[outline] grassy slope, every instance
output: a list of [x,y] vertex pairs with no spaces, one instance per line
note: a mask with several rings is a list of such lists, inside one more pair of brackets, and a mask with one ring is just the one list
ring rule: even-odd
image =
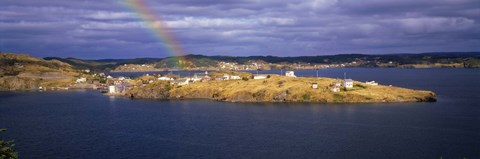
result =
[[22,89],[36,89],[40,86],[45,87],[66,87],[74,82],[74,76],[78,76],[79,74],[71,65],[61,62],[57,60],[45,60],[27,55],[21,54],[0,53],[0,89],[7,89],[11,90]]

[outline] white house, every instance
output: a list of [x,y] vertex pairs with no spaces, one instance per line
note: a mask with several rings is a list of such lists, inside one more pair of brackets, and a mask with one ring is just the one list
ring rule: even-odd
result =
[[175,79],[168,77],[159,77],[158,80],[165,81],[172,81]]
[[114,85],[110,85],[108,88],[108,93],[113,93],[111,94],[116,93],[116,87]]
[[365,82],[367,85],[378,85],[378,83],[374,81],[369,81]]
[[294,73],[294,71],[286,71],[285,76],[290,77],[296,77]]
[[195,73],[192,79],[195,83],[196,82],[204,80],[210,80],[210,76],[209,78],[208,73],[206,70],[205,73]]
[[263,74],[258,74],[254,75],[254,78],[252,79],[266,79],[267,77],[267,75]]
[[182,78],[175,81],[178,85],[188,85],[190,83],[190,79],[188,78]]
[[313,89],[317,89],[318,87],[318,83],[312,83],[312,87]]
[[330,90],[333,92],[340,92],[340,89],[342,84],[339,82],[335,82],[331,85]]
[[230,80],[230,75],[226,74],[224,74],[223,79],[224,80]]
[[242,78],[241,77],[237,75],[234,75],[230,76],[230,79],[234,80],[238,80]]
[[339,82],[335,82],[334,81],[333,86],[337,87],[341,87],[342,84]]
[[334,87],[336,86],[330,88],[332,89],[329,89],[333,92],[340,92],[340,87]]
[[351,79],[344,79],[344,87],[347,88],[353,88],[353,80]]
[[86,82],[87,79],[83,77],[82,78],[78,78],[76,81],[76,83],[82,83]]
[[194,82],[198,82],[201,81],[202,78],[196,77],[195,76],[192,78],[190,79]]

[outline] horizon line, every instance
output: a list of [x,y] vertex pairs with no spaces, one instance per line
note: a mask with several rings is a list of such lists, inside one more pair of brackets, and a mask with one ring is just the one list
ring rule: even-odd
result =
[[67,59],[69,58],[85,60],[117,60],[138,59],[162,59],[179,57],[192,56],[201,56],[212,57],[216,56],[227,57],[279,57],[283,58],[304,57],[314,57],[329,56],[350,55],[378,55],[382,56],[389,55],[407,55],[405,54],[413,55],[418,54],[416,55],[427,54],[461,54],[476,53],[480,53],[480,51],[453,51],[431,52],[415,52],[393,53],[341,53],[335,54],[313,55],[309,55],[289,56],[267,55],[253,55],[243,56],[221,55],[213,55],[197,54],[193,53],[180,56],[176,56],[156,57],[143,57],[121,58],[102,58],[92,59],[86,58],[72,57],[50,56],[37,57],[29,53],[20,53],[8,52],[0,51],[0,53],[22,54],[26,54],[35,57],[44,59],[45,58],[58,58]]

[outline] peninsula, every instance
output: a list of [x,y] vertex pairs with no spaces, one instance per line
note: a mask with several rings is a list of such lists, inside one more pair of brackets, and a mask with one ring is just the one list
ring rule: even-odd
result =
[[[161,99],[166,100],[170,99],[174,100],[185,99],[210,99],[219,101],[236,102],[304,102],[327,103],[368,103],[391,102],[432,102],[436,101],[435,93],[429,91],[415,90],[390,86],[374,85],[356,81],[352,81],[351,86],[347,88],[344,81],[330,78],[296,77],[281,76],[272,74],[270,75],[248,75],[235,80],[230,79],[218,80],[212,80],[201,82],[193,82],[189,84],[173,84],[168,81],[160,81],[154,82],[143,87],[135,87],[126,92],[125,95],[132,98],[140,98]],[[225,73],[225,77],[229,76]]]

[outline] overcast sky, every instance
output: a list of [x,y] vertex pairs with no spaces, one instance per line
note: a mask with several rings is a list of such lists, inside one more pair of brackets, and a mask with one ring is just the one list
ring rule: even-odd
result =
[[[296,56],[301,55],[324,55],[352,53],[378,54],[459,51],[480,51],[480,0],[270,0],[144,0],[151,10],[166,23],[169,30],[187,54],[222,55],[247,56],[256,55]],[[91,59],[104,58],[160,57],[170,56],[164,42],[157,39],[138,15],[124,1],[104,0],[78,0],[74,1],[60,0],[0,0],[0,52],[28,53],[38,57],[53,56],[87,58]]]

